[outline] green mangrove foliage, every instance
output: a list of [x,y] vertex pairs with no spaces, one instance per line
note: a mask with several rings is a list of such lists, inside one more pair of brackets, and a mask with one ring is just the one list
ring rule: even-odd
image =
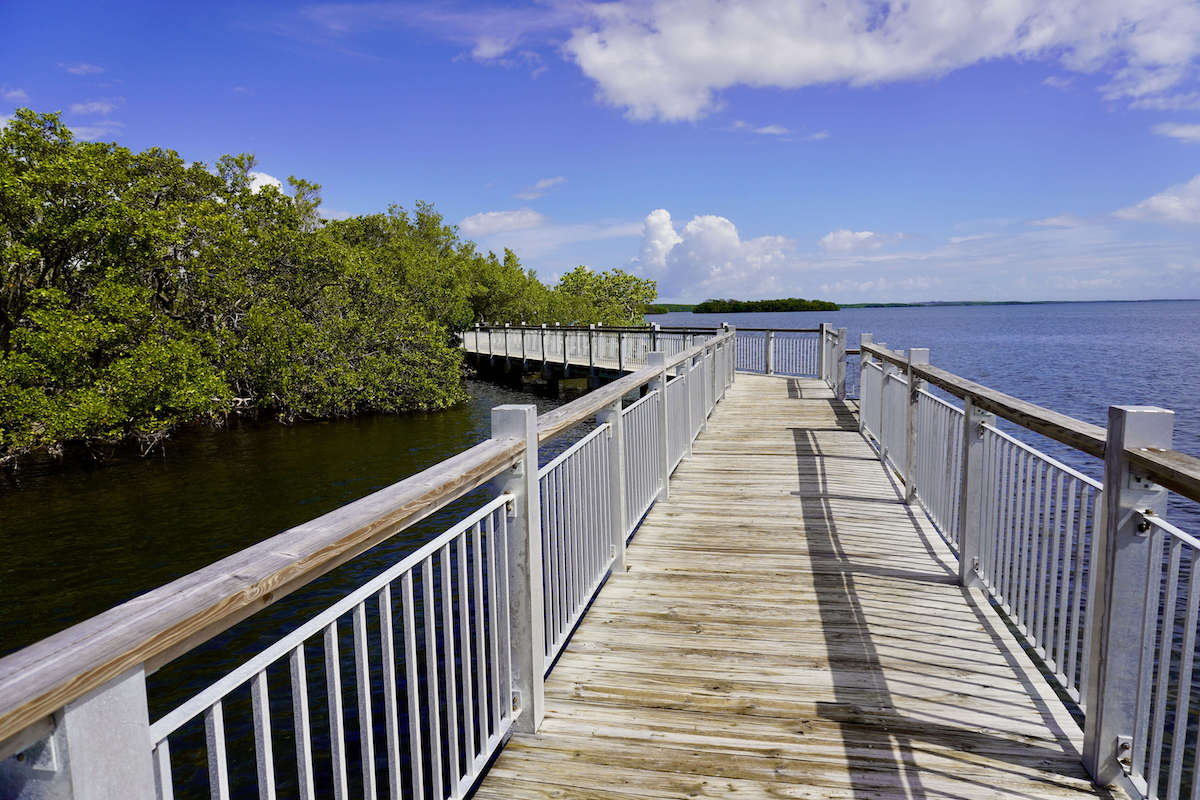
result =
[[199,163],[187,164],[173,151],[154,148],[138,153],[113,144],[77,142],[57,116],[20,109],[0,134],[0,464],[37,449],[58,453],[68,443],[82,443],[94,452],[129,439],[150,448],[182,423],[223,420],[235,408],[270,414],[285,420],[449,407],[464,398],[460,355],[452,333],[474,322],[610,322],[634,320],[655,296],[654,285],[617,271],[598,275],[580,267],[550,289],[507,250],[502,258],[480,252],[427,204],[333,222],[321,219],[319,185],[291,177],[287,191],[252,187],[252,156],[223,156],[212,170]]
[[820,300],[808,300],[801,298],[783,298],[751,301],[742,301],[730,299],[708,299],[697,305],[692,310],[696,313],[776,312],[813,311],[837,311],[840,307],[836,303]]

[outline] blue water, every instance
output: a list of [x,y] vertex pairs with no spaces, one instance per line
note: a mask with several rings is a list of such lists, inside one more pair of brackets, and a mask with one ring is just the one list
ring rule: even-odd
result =
[[[861,333],[867,332],[891,348],[929,347],[931,363],[967,378],[1065,414],[1105,427],[1109,405],[1155,405],[1176,411],[1174,449],[1200,457],[1200,301],[1065,303],[1013,306],[968,306],[856,309],[827,312],[747,314],[709,314],[673,313],[649,317],[663,326],[715,326],[724,321],[739,327],[806,328],[825,322],[847,329],[851,348],[857,345]],[[1096,460],[1044,440],[1039,445],[1096,475]]]

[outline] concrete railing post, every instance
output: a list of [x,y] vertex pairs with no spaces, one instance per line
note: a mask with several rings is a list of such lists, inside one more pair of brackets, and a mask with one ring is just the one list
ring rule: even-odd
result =
[[996,415],[979,410],[968,396],[964,402],[964,407],[959,504],[957,521],[959,558],[959,581],[962,586],[969,588],[980,585],[979,572],[979,559],[982,548],[982,523],[984,516],[984,425],[995,425]]
[[597,419],[602,424],[607,423],[610,427],[608,434],[609,453],[610,517],[613,523],[612,540],[612,573],[617,574],[625,571],[625,548],[628,525],[626,502],[627,487],[624,464],[625,460],[624,435],[622,404],[620,400],[597,413]]
[[497,488],[514,496],[509,508],[507,552],[509,571],[508,579],[511,634],[510,638],[513,690],[518,697],[519,711],[515,724],[518,732],[535,732],[545,716],[544,683],[545,632],[544,620],[542,539],[540,525],[540,496],[538,478],[537,410],[535,405],[503,405],[492,408],[492,438],[521,438],[526,444],[521,462],[496,479]]
[[768,330],[764,335],[764,369],[766,375],[774,375],[774,331]]
[[914,374],[913,364],[929,364],[929,348],[909,348],[908,353],[908,364],[906,371],[908,386],[905,429],[906,437],[904,472],[905,494],[905,502],[910,504],[915,500],[917,491],[916,483],[917,477],[917,439],[920,434],[918,422],[919,394],[924,382]]
[[663,501],[669,499],[670,453],[669,418],[667,400],[667,374],[665,366],[666,354],[660,351],[654,351],[648,354],[648,367],[658,370],[653,386],[659,393],[659,420],[660,424],[659,459],[659,472],[661,479],[658,500]]
[[1167,491],[1131,469],[1125,450],[1150,447],[1170,450],[1172,444],[1174,413],[1157,407],[1116,406],[1109,409],[1104,472],[1104,519],[1096,528],[1095,561],[1091,566],[1094,595],[1089,611],[1091,623],[1090,663],[1086,692],[1083,764],[1098,785],[1110,785],[1127,770],[1132,756],[1143,625],[1148,594],[1158,597],[1158,586],[1147,587],[1149,559],[1162,556],[1151,551],[1152,538],[1136,512],[1149,511],[1162,516],[1166,511]]
[[[19,754],[0,762],[0,796],[16,798],[52,798],[66,800],[156,800],[156,790],[144,668],[139,665],[68,704],[54,715],[52,733]],[[225,790],[227,797],[228,774],[213,775]]]

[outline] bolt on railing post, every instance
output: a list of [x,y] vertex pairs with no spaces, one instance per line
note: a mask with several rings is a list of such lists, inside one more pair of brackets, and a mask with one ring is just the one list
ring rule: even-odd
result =
[[507,550],[512,680],[514,693],[519,697],[519,713],[514,726],[518,732],[535,732],[545,716],[544,683],[545,642],[541,528],[538,471],[537,411],[535,405],[501,405],[491,409],[492,438],[517,438],[525,441],[525,450],[520,462],[495,480],[499,491],[513,494],[513,501],[509,509]]
[[982,523],[984,518],[984,425],[996,425],[996,415],[979,410],[968,395],[964,402],[959,501],[957,524],[958,536],[959,582],[962,586],[970,588],[980,585],[979,560],[983,545]]
[[658,501],[669,500],[670,455],[669,418],[667,400],[667,389],[666,354],[660,351],[652,351],[648,356],[648,366],[659,371],[654,381],[654,387],[659,393],[659,420],[660,424],[659,459],[659,471],[661,479]]
[[766,375],[774,375],[774,331],[768,330],[764,336],[764,371]]
[[838,341],[837,346],[836,372],[835,383],[835,395],[838,400],[846,400],[846,370],[847,348],[847,329],[843,327],[837,330]]
[[904,473],[905,495],[905,503],[910,504],[916,499],[917,439],[919,434],[917,418],[919,403],[919,394],[924,382],[913,373],[913,364],[929,364],[929,348],[909,348],[908,353],[908,365],[906,369],[907,386],[908,393],[906,411],[906,440]]
[[65,706],[53,716],[53,728],[49,735],[28,747],[20,755],[0,761],[0,791],[5,797],[36,798],[62,798],[66,800],[156,800],[156,792],[144,667],[138,665]]
[[1089,609],[1092,633],[1087,681],[1083,763],[1097,785],[1109,785],[1124,774],[1135,744],[1131,739],[1135,729],[1144,615],[1149,595],[1158,598],[1158,585],[1147,586],[1149,559],[1160,556],[1151,552],[1152,537],[1143,529],[1139,530],[1139,510],[1165,514],[1167,491],[1131,469],[1125,450],[1145,448],[1171,449],[1174,412],[1160,408],[1141,406],[1114,406],[1109,409],[1103,486],[1104,508],[1103,523],[1096,526],[1095,560],[1090,569],[1095,594]]
[[871,358],[863,349],[864,345],[872,344],[873,340],[873,334],[869,333],[860,333],[859,382],[859,433],[865,433],[866,429],[866,418],[862,408],[863,388],[865,381],[865,375],[867,366],[871,363]]
[[626,498],[627,490],[624,465],[625,459],[624,434],[622,402],[619,400],[597,413],[597,419],[602,424],[607,423],[610,427],[608,443],[609,469],[608,479],[610,491],[610,518],[613,522],[612,541],[612,573],[617,574],[625,571],[625,538],[628,525],[626,506]]

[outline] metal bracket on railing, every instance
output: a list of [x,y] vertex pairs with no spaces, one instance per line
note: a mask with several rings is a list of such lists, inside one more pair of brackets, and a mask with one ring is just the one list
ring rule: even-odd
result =
[[1133,750],[1132,737],[1127,735],[1116,737],[1115,748],[1115,757],[1123,772],[1128,775],[1132,773],[1132,758]]
[[505,508],[507,516],[511,517],[515,517],[516,514],[515,497],[512,493],[505,493],[502,497],[505,497]]

